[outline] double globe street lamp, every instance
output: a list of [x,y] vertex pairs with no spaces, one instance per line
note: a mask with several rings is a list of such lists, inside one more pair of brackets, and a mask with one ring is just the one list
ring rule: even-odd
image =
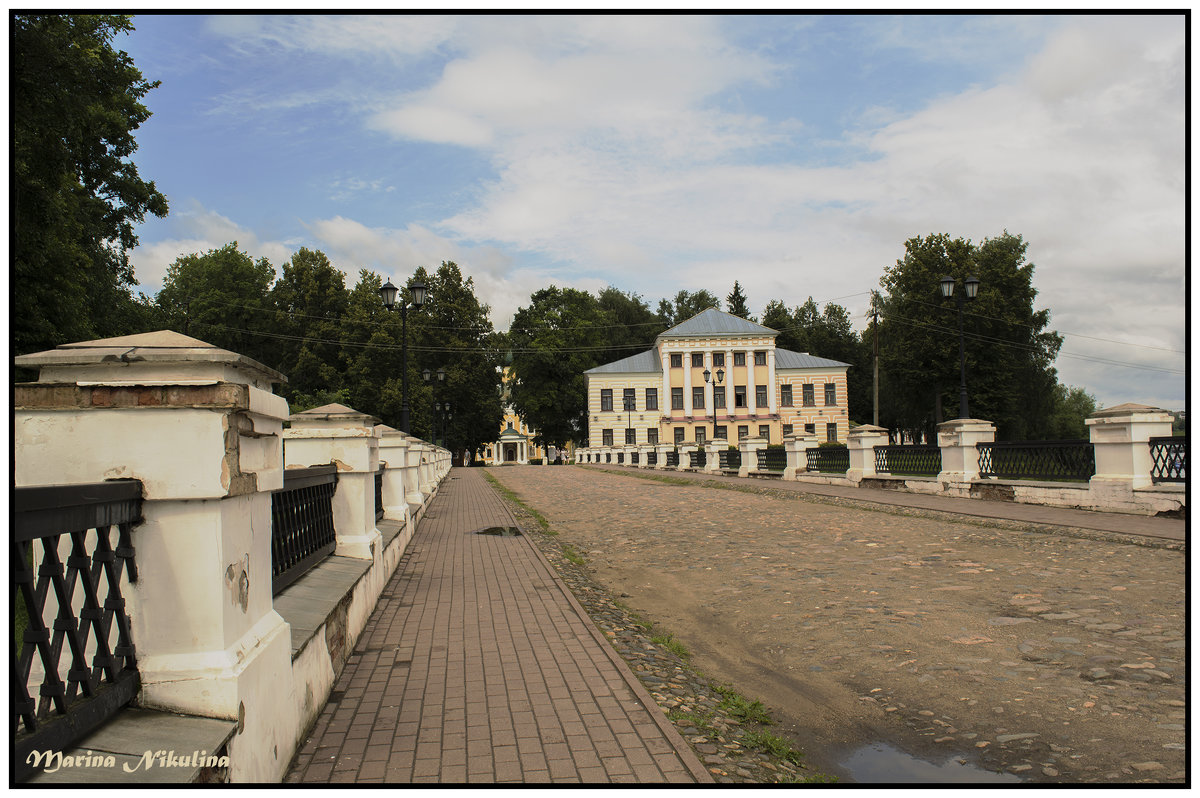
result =
[[[407,345],[406,322],[408,304],[401,301],[400,305],[402,318],[402,386],[401,431],[407,435],[410,431],[410,415],[408,395]],[[418,281],[409,285],[408,289],[412,299],[411,305],[415,308],[419,308],[424,305],[428,298],[426,287],[424,283]],[[395,307],[399,289],[391,283],[389,279],[379,290],[385,308],[390,311]]]
[[941,279],[939,287],[943,299],[955,298],[957,303],[960,352],[960,399],[959,418],[969,418],[968,401],[966,382],[965,353],[965,340],[963,326],[963,310],[965,302],[976,298],[980,282],[975,276],[970,276],[965,280],[963,292],[955,293],[956,283],[954,278],[948,275]]
[[[436,388],[434,394],[435,401],[434,406],[433,435],[436,440],[439,425],[442,431],[442,446],[446,445],[448,421],[452,418],[450,402],[443,403],[436,401]],[[446,377],[446,370],[440,367],[436,373],[436,386],[444,385]],[[423,381],[428,385],[434,385],[432,379],[435,374],[426,368],[422,373]]]

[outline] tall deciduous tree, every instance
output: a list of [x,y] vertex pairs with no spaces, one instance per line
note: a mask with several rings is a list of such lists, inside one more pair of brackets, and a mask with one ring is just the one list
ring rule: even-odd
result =
[[977,245],[942,234],[907,240],[905,257],[886,270],[880,282],[883,289],[880,337],[882,382],[888,387],[881,391],[881,424],[932,432],[940,406],[947,417],[954,417],[958,402],[959,367],[957,307],[954,301],[942,301],[937,286],[944,275],[955,277],[960,292],[967,277],[974,275],[981,281],[977,299],[965,304],[967,384],[971,415],[996,423],[998,439],[1038,438],[1047,435],[1057,379],[1052,365],[1062,339],[1048,329],[1049,311],[1034,309],[1033,264],[1025,263],[1026,242],[1007,232]]
[[623,358],[652,347],[656,337],[667,328],[667,324],[658,314],[654,313],[640,295],[633,292],[626,293],[610,285],[599,293],[597,300],[600,308],[607,316],[605,335],[609,348],[604,354],[602,363]]
[[340,334],[349,299],[344,273],[332,265],[324,253],[301,248],[282,268],[282,274],[271,292],[271,300],[275,308],[277,333],[284,335],[276,361],[278,369],[288,376],[289,382],[283,394],[291,401],[300,399],[302,395],[317,395],[322,398],[342,395],[344,380]]
[[658,314],[664,321],[668,327],[676,325],[700,313],[709,308],[720,308],[719,299],[709,291],[702,289],[695,292],[680,290],[672,300],[661,299],[658,306]]
[[512,366],[516,376],[511,388],[512,403],[520,416],[537,431],[535,442],[563,447],[568,441],[585,439],[587,427],[587,398],[583,372],[603,362],[607,346],[603,330],[608,317],[601,309],[596,298],[586,291],[552,286],[533,293],[529,306],[519,308],[514,317],[508,336],[513,355]]
[[148,214],[167,215],[167,201],[153,183],[142,180],[130,158],[136,149],[134,132],[151,114],[140,100],[159,83],[146,81],[128,54],[111,46],[115,35],[133,30],[129,16],[93,15],[17,14],[12,17],[11,60],[12,201],[10,314],[14,352],[21,353],[51,347],[64,342],[133,332],[142,311],[132,296],[133,274],[127,254],[138,243],[132,228]]

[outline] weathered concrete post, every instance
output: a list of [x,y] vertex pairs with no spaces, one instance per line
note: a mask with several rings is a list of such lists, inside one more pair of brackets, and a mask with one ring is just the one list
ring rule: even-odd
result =
[[1152,486],[1151,470],[1152,464],[1149,443],[1151,437],[1168,437],[1172,436],[1173,418],[1169,413],[1158,408],[1137,404],[1127,403],[1097,412],[1085,420],[1094,449],[1096,470],[1089,486],[1099,504],[1115,503],[1122,504],[1132,501],[1132,490]]
[[767,439],[756,436],[740,439],[738,448],[741,454],[741,465],[738,472],[738,477],[746,477],[752,472],[757,470],[757,452],[766,449],[768,445]]
[[649,461],[649,454],[654,451],[654,445],[639,445],[638,450],[639,455],[638,462],[638,467],[644,469],[650,468]]
[[375,523],[374,478],[379,464],[378,441],[375,427],[379,419],[340,404],[330,404],[291,415],[291,428],[284,432],[284,455],[286,468],[333,464],[338,468],[338,481],[332,504],[336,534],[336,555],[360,559],[375,559],[382,539]]
[[674,445],[659,443],[656,448],[657,454],[656,469],[660,470],[664,470],[668,468],[667,463],[667,455],[675,449]]
[[991,422],[977,419],[955,419],[938,424],[938,444],[941,451],[941,470],[936,478],[944,485],[944,490],[969,495],[970,483],[979,477],[979,455],[976,444],[995,441],[995,426]]
[[807,472],[807,448],[817,448],[818,442],[817,436],[813,433],[801,432],[785,437],[785,449],[787,457],[787,466],[783,472],[782,479],[789,480],[794,480],[798,474]]
[[691,456],[693,452],[699,451],[699,446],[694,442],[682,442],[677,447],[679,455],[678,465],[676,470],[683,471],[691,469]]
[[405,492],[405,501],[409,505],[410,517],[416,520],[418,515],[423,508],[425,499],[420,486],[421,441],[413,436],[405,435],[408,442],[406,463],[403,475],[403,480]]
[[887,429],[872,425],[861,425],[850,430],[847,439],[847,444],[849,459],[849,467],[846,473],[846,478],[855,483],[861,482],[865,478],[874,476],[876,472],[874,447],[878,445],[886,445],[888,441]]
[[706,455],[706,460],[703,472],[705,473],[720,474],[720,452],[727,449],[727,442],[723,439],[713,439],[706,442],[704,448]]
[[404,481],[404,474],[407,467],[409,440],[402,432],[386,425],[376,425],[380,461],[386,464],[383,479],[383,501],[384,517],[390,520],[406,523],[410,522],[410,513],[406,498],[407,491]]
[[238,721],[238,729],[229,744],[233,782],[277,782],[284,774],[299,734],[297,705],[292,674],[290,628],[272,607],[271,492],[283,486],[282,423],[288,417],[287,401],[272,393],[271,384],[285,381],[284,376],[246,357],[170,331],[64,345],[54,350],[16,357],[17,365],[40,369],[38,382],[14,386],[14,453],[16,485],[72,484],[131,477],[143,481],[143,522],[133,529],[139,579],[125,592],[141,679],[140,701],[144,706]]

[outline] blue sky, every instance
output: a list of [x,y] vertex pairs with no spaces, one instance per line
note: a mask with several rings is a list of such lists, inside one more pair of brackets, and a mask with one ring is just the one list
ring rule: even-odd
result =
[[977,241],[1009,230],[1028,241],[1038,299],[1066,340],[1057,364],[1062,382],[1087,388],[1106,406],[1128,401],[1181,409],[1184,401],[1184,30],[1183,16],[851,15],[482,16],[176,15],[136,15],[134,33],[117,41],[149,79],[163,81],[145,100],[154,115],[138,132],[140,173],[168,196],[171,215],[142,224],[133,261],[143,291],[153,294],[173,259],[238,241],[242,249],[279,267],[300,246],[323,250],[353,283],[363,267],[400,282],[416,268],[454,259],[472,278],[500,330],[533,291],[551,283],[595,290],[611,284],[656,302],[684,287],[725,296],[739,279],[757,315],[772,298],[794,305],[836,299],[862,324],[869,292],[912,236],[943,232]]

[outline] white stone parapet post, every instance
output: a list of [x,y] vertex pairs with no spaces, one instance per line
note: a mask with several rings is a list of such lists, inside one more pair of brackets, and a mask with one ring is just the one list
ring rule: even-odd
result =
[[1151,468],[1153,463],[1148,440],[1153,437],[1171,437],[1174,419],[1166,411],[1150,406],[1127,403],[1112,408],[1100,410],[1085,420],[1095,455],[1095,474],[1090,481],[1091,491],[1114,495],[1110,498],[1121,501],[1128,501],[1132,490],[1152,486]]
[[699,451],[700,446],[694,442],[683,442],[678,445],[679,458],[677,470],[682,471],[691,469],[691,453]]
[[340,404],[330,404],[291,415],[291,428],[284,432],[284,459],[286,468],[308,467],[333,463],[337,469],[337,484],[332,503],[336,540],[335,555],[359,559],[375,559],[379,552],[381,536],[375,524],[375,504],[374,479],[379,463],[378,439],[375,427],[379,419]]
[[888,434],[885,428],[867,424],[856,427],[848,432],[847,443],[849,466],[845,477],[853,482],[860,482],[865,479],[876,475],[874,447],[888,444]]
[[[766,449],[768,445],[767,439],[756,436],[752,436],[741,439],[738,446],[741,456],[741,463],[738,473],[738,477],[746,477],[752,472],[757,471],[757,451]],[[747,362],[751,362],[748,355]]]
[[794,480],[798,474],[807,472],[807,449],[818,447],[818,437],[812,433],[797,433],[785,438],[785,448],[787,460],[787,466],[783,472],[782,479],[789,480]]
[[405,484],[404,475],[408,467],[408,457],[409,439],[400,431],[385,425],[378,425],[376,429],[378,433],[379,460],[386,465],[383,477],[383,506],[385,518],[406,523],[411,519],[410,512],[406,498],[407,490]]
[[667,463],[667,455],[676,448],[671,444],[659,444],[656,446],[657,456],[655,468],[664,470],[668,468]]
[[432,444],[415,438],[416,444],[414,448],[420,453],[418,473],[418,484],[423,503],[427,503],[435,492],[437,483],[433,464],[434,448]]
[[124,592],[140,674],[141,706],[237,721],[238,729],[228,744],[232,782],[278,782],[285,774],[300,731],[292,669],[290,628],[272,607],[271,493],[283,486],[282,424],[289,414],[286,401],[272,392],[272,383],[285,381],[284,376],[250,359],[178,333],[164,331],[61,346],[55,350],[16,357],[17,365],[41,370],[37,382],[14,386],[14,485],[19,486],[85,483],[128,478],[142,481],[142,521],[131,530],[139,578]]
[[970,482],[979,478],[979,453],[977,447],[978,443],[995,442],[995,426],[991,422],[977,419],[957,419],[944,422],[938,425],[938,445],[941,451],[941,470],[936,478],[943,483],[958,483],[968,488]]
[[713,439],[706,442],[704,449],[706,453],[706,460],[703,472],[705,473],[720,474],[720,453],[727,449],[727,442],[723,439]]
[[638,467],[643,469],[650,468],[649,459],[649,454],[655,451],[655,447],[651,445],[641,445],[638,447],[639,457]]

